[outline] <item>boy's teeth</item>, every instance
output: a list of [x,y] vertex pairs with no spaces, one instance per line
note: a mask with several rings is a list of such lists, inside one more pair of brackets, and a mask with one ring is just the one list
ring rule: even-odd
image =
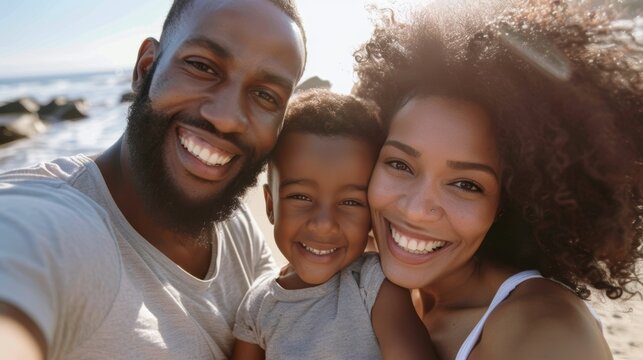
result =
[[221,166],[227,164],[231,160],[233,156],[228,155],[224,155],[216,152],[210,152],[210,150],[204,147],[203,148],[196,144],[188,137],[180,136],[179,138],[180,142],[186,150],[206,164],[210,166]]
[[333,253],[338,249],[336,248],[335,248],[327,250],[321,250],[313,248],[309,246],[304,243],[301,243],[304,248],[308,251],[314,254],[319,255],[327,255]]
[[410,253],[417,254],[426,254],[438,250],[446,245],[446,241],[424,241],[426,240],[413,239],[401,234],[392,226],[390,228],[393,239],[400,248]]

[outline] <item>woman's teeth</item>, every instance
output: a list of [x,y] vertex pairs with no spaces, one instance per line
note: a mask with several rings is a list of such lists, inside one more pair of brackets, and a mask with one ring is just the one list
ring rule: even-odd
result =
[[305,244],[306,243],[301,243],[304,248],[305,249],[309,252],[310,252],[316,255],[320,255],[321,256],[330,254],[335,252],[338,248],[335,248],[327,250],[322,250],[316,249]]
[[435,251],[440,249],[446,245],[446,241],[429,241],[414,239],[401,234],[393,227],[391,225],[391,231],[392,237],[396,244],[402,249],[407,252],[415,254],[427,254]]
[[188,150],[191,154],[198,158],[204,163],[209,166],[221,166],[226,164],[232,159],[233,155],[224,155],[216,152],[212,152],[206,148],[202,148],[187,137],[179,136],[180,142],[184,148]]

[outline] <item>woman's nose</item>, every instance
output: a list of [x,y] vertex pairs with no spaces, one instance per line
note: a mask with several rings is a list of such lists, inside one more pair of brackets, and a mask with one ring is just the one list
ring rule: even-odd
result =
[[428,182],[423,182],[412,187],[408,187],[403,196],[398,199],[398,207],[408,220],[412,222],[435,221],[440,219],[443,215],[444,211],[440,203],[436,184]]

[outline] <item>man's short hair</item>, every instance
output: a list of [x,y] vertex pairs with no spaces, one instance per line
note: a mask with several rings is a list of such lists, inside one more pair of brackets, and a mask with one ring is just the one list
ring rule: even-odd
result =
[[[171,31],[171,28],[178,22],[188,6],[193,4],[195,0],[174,0],[172,5],[165,19],[162,29],[161,38],[162,43],[164,39]],[[306,48],[307,40],[303,26],[301,17],[295,4],[294,0],[268,0],[283,11],[288,16],[294,21],[300,30],[304,44],[305,59],[307,53]]]

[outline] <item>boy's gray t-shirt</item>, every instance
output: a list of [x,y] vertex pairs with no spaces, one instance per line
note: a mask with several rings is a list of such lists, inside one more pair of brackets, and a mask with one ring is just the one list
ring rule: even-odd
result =
[[384,278],[377,253],[367,253],[325,283],[314,287],[296,290],[286,290],[277,283],[275,276],[265,276],[256,282],[241,303],[234,328],[234,336],[238,339],[261,346],[265,351],[266,359],[377,359],[381,358],[377,340],[372,328],[371,311]]
[[230,356],[233,341],[232,328],[238,304],[255,279],[276,269],[269,250],[247,207],[243,206],[229,219],[216,225],[217,246],[213,246],[213,258],[205,280],[198,279],[183,270],[139,235],[127,221],[114,202],[96,164],[85,156],[79,155],[0,175],[0,300],[17,306],[34,320],[45,336],[48,346],[48,359],[222,359]]

